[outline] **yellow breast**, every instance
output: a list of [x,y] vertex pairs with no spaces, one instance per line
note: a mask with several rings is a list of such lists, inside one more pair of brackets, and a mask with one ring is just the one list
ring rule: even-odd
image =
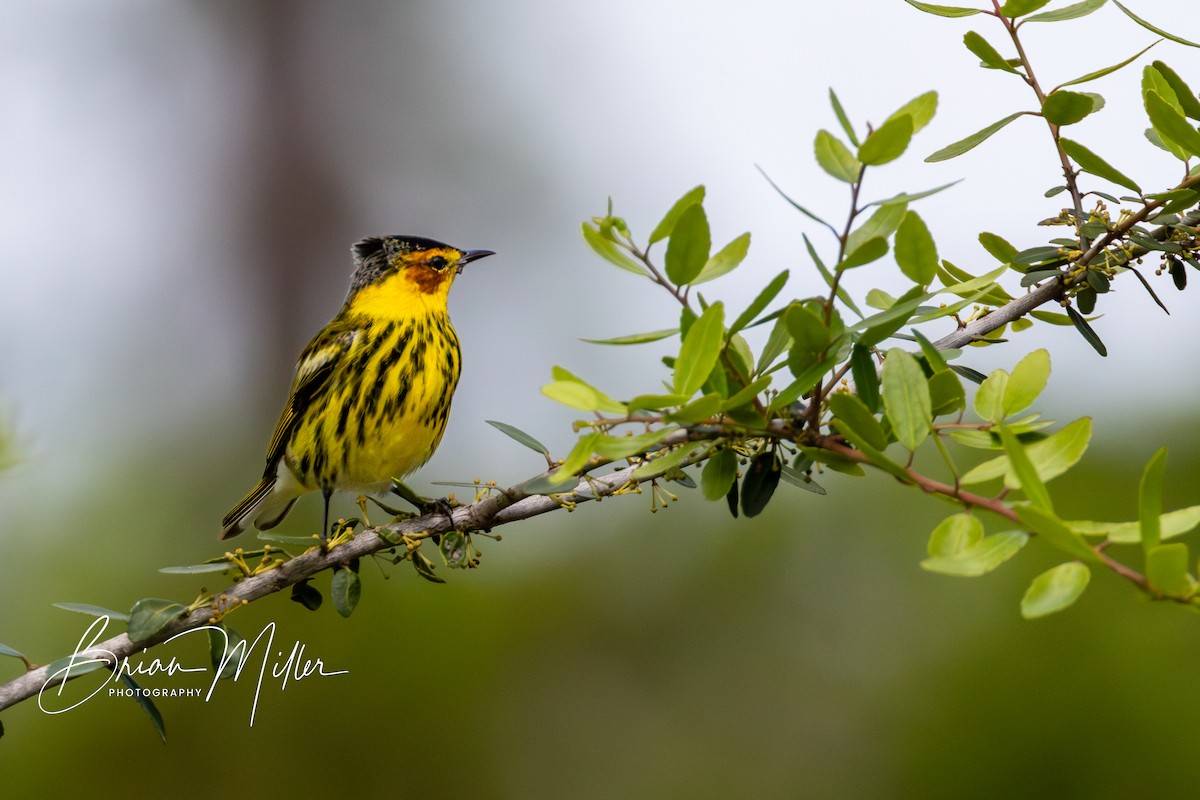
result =
[[452,396],[460,373],[460,346],[445,310],[398,319],[361,318],[363,323],[354,342],[340,354],[328,382],[329,390],[298,425],[287,450],[288,465],[306,486],[359,490],[377,490],[417,469],[429,459],[440,441],[448,419]]

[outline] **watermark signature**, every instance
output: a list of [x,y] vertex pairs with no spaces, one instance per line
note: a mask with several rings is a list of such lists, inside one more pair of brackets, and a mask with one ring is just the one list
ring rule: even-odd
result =
[[[134,659],[129,656],[121,658],[99,646],[110,621],[108,616],[99,616],[91,623],[80,639],[72,655],[57,662],[38,693],[38,706],[46,714],[60,714],[77,708],[103,692],[110,696],[184,697],[203,697],[205,702],[211,700],[222,679],[236,683],[246,674],[255,684],[248,725],[253,726],[263,685],[268,678],[279,683],[279,691],[285,690],[290,682],[315,677],[329,677],[348,674],[348,670],[330,670],[319,657],[311,659],[305,655],[306,645],[296,640],[287,655],[275,646],[276,622],[269,622],[253,640],[231,638],[227,630],[219,626],[208,625],[181,632],[165,640],[163,644],[197,633],[214,634],[222,645],[219,660],[214,653],[211,666],[187,666],[174,656],[164,660],[157,657]],[[214,674],[206,692],[199,688],[133,688],[127,685],[113,685],[124,677],[161,676],[172,677],[183,674],[209,672]],[[63,690],[67,678],[106,667],[109,673],[102,683],[81,699],[64,699]]]

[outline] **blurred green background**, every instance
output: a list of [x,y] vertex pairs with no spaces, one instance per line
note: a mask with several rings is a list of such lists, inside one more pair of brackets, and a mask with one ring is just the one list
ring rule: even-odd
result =
[[[1043,242],[1056,166],[1042,130],[1020,125],[956,162],[923,166],[921,156],[1029,103],[1015,82],[978,71],[960,43],[966,25],[924,16],[897,0],[821,4],[681,2],[549,3],[61,2],[0,9],[0,148],[5,166],[0,223],[0,405],[21,461],[0,476],[0,638],[41,663],[70,651],[89,621],[50,604],[85,601],[124,610],[145,595],[191,601],[206,581],[155,571],[219,554],[216,522],[253,482],[298,351],[345,296],[349,243],[368,233],[414,233],[499,252],[458,281],[451,304],[467,362],[446,441],[412,485],[478,477],[510,484],[538,471],[541,461],[482,422],[507,420],[566,453],[572,416],[537,392],[558,362],[620,396],[647,390],[670,343],[614,353],[577,341],[669,326],[670,302],[598,261],[578,239],[578,223],[613,202],[643,237],[678,194],[704,181],[719,243],[749,228],[756,237],[746,266],[705,293],[741,307],[779,268],[792,268],[791,295],[813,294],[821,281],[801,256],[800,232],[821,235],[777,198],[753,168],[757,162],[800,200],[837,218],[844,192],[811,163],[812,135],[835,124],[824,98],[832,83],[856,120],[879,119],[929,87],[941,91],[942,110],[906,161],[878,173],[877,196],[970,178],[920,207],[946,257],[979,273],[978,230],[992,230],[1024,245]],[[211,700],[161,698],[169,739],[165,748],[132,700],[102,696],[53,717],[29,701],[0,715],[0,793],[7,796],[167,794],[186,799],[246,789],[267,797],[343,794],[444,797],[1126,797],[1191,792],[1198,739],[1197,619],[1180,609],[1146,603],[1114,577],[1099,574],[1075,608],[1045,620],[1022,622],[1017,605],[1030,578],[1062,559],[1036,540],[1013,562],[984,579],[956,580],[920,570],[927,534],[948,509],[882,479],[826,478],[827,498],[785,490],[760,518],[736,521],[692,492],[651,516],[648,496],[621,498],[501,529],[502,542],[482,541],[483,567],[434,587],[402,567],[362,565],[364,600],[350,620],[273,597],[234,614],[229,623],[248,636],[274,621],[283,656],[297,643],[343,675],[264,685],[251,728],[252,683],[219,686]],[[1061,420],[1092,414],[1098,433],[1082,466],[1052,485],[1066,518],[1132,519],[1140,467],[1160,444],[1171,444],[1166,507],[1196,504],[1200,456],[1194,416],[1197,293],[1160,289],[1175,314],[1168,319],[1139,290],[1115,293],[1097,326],[1112,355],[1103,362],[1071,331],[1026,334],[967,360],[985,372],[1043,344],[1054,354],[1055,376],[1040,409]],[[1117,61],[1151,41],[1111,7],[1074,26],[1029,30],[1031,54],[1055,83]],[[1077,136],[1149,186],[1173,180],[1179,169],[1142,139],[1136,71],[1100,85],[1109,106]],[[1156,54],[1200,86],[1198,55],[1159,46]],[[315,527],[321,503],[309,500],[288,519],[286,533]],[[1191,7],[1182,0],[1135,9],[1165,25]],[[203,664],[205,648],[191,640],[161,653]],[[207,686],[196,676],[156,677],[143,686]],[[853,290],[889,285],[878,271],[858,270]],[[2,660],[0,679],[18,675],[19,662]],[[1068,32],[1087,45],[1059,47]]]

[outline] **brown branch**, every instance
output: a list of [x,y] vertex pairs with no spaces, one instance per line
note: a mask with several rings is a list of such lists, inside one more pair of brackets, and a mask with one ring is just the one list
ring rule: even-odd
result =
[[[123,632],[77,654],[81,660],[99,659],[114,667],[123,659],[166,641],[182,633],[213,624],[215,615],[284,590],[325,570],[377,553],[403,546],[401,536],[425,538],[455,529],[465,533],[484,531],[591,500],[599,500],[655,478],[636,479],[633,474],[638,465],[632,465],[599,477],[588,476],[553,496],[527,494],[520,484],[451,510],[449,515],[439,512],[362,531],[353,538],[330,549],[313,548],[267,571],[246,577],[215,596],[216,608],[207,605],[179,618],[145,640],[134,642]],[[42,665],[0,686],[0,711],[63,682],[50,676],[48,667]],[[699,440],[715,439],[730,433],[721,426],[706,426],[678,430],[659,444],[659,448]],[[611,463],[599,459],[587,469],[597,470]],[[777,434],[788,431],[781,423],[773,428]],[[548,471],[530,480],[547,476]]]

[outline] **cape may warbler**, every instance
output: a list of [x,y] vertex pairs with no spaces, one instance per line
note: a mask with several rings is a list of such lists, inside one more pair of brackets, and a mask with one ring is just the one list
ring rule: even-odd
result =
[[462,250],[428,239],[406,236],[364,238],[351,247],[356,266],[348,295],[340,313],[317,334],[300,356],[288,401],[269,444],[264,475],[256,487],[223,518],[222,539],[244,531],[250,518],[259,530],[277,526],[301,495],[319,489],[325,500],[324,536],[328,533],[328,501],[334,489],[378,494],[428,461],[443,435],[460,370],[460,346],[448,316],[447,301],[450,285],[465,264],[494,253],[486,250]]

